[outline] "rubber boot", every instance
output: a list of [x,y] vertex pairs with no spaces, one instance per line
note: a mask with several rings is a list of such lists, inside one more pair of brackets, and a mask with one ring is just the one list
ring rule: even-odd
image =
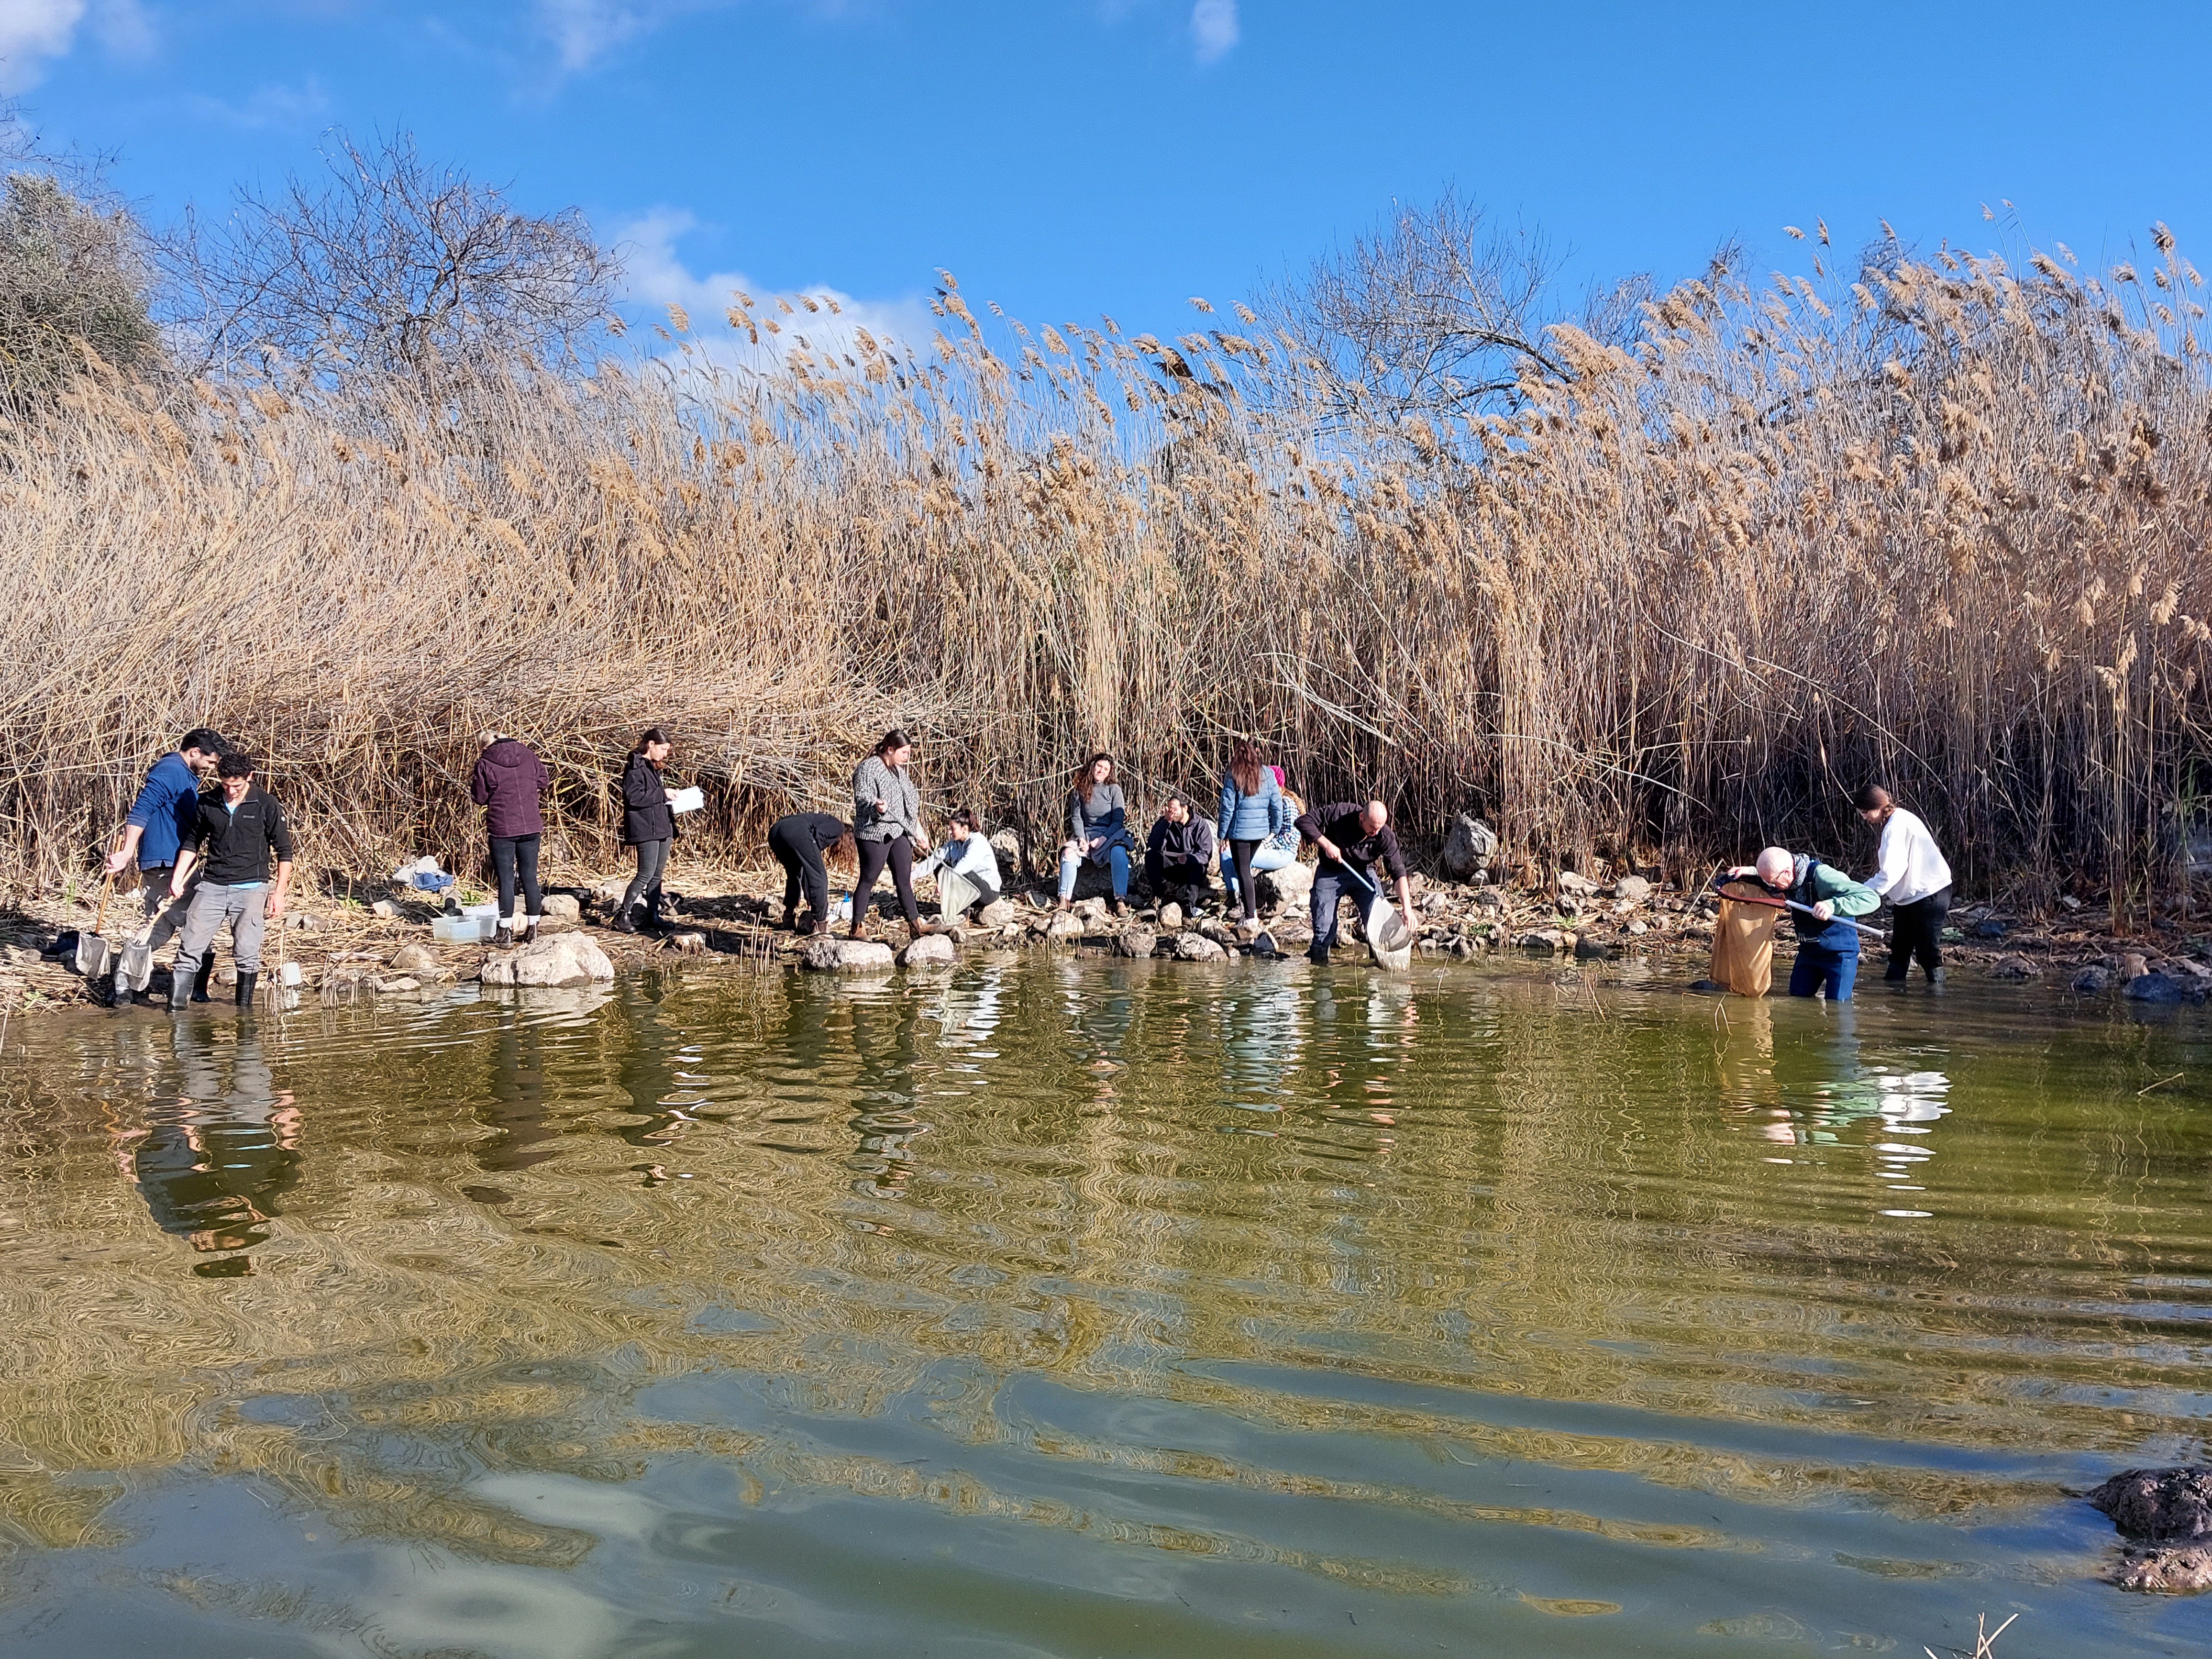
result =
[[514,932],[512,923],[503,919],[496,925],[494,943],[495,949],[511,949],[515,943]]
[[540,918],[534,916],[527,918],[526,925],[520,936],[520,943],[526,945],[533,945],[538,940]]
[[211,1000],[210,988],[212,975],[216,965],[211,956],[198,968],[191,981],[191,1000],[198,1003],[207,1003]]
[[181,1012],[186,1010],[191,997],[193,979],[180,969],[173,969],[167,1005],[172,1012]]
[[1944,968],[1938,967],[1927,970],[1928,981],[1932,986],[1941,986],[1946,982],[1946,975]]
[[242,970],[238,973],[235,992],[236,1006],[240,1008],[251,1008],[254,1004],[256,989],[259,975],[258,970],[249,971]]
[[1310,962],[1317,966],[1326,966],[1329,964],[1330,956],[1330,947],[1327,945],[1317,942],[1311,946],[1307,953]]

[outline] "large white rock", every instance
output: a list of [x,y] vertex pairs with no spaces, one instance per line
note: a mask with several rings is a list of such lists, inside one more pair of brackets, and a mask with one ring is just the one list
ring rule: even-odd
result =
[[1173,946],[1176,957],[1187,962],[1212,962],[1223,960],[1226,953],[1221,945],[1200,933],[1186,932],[1177,936]]
[[484,986],[543,988],[571,987],[614,980],[614,967],[605,954],[586,934],[565,933],[488,957],[478,976]]
[[579,900],[573,896],[566,894],[551,894],[544,896],[542,902],[541,919],[574,923],[581,921],[581,908]]
[[831,935],[817,935],[808,939],[799,951],[803,967],[817,971],[854,973],[889,972],[896,964],[891,947],[883,942]]
[[1177,931],[1182,927],[1184,919],[1183,911],[1178,903],[1170,902],[1160,906],[1158,917],[1158,926],[1162,931],[1171,933]]
[[999,928],[1008,927],[1017,921],[1018,914],[1016,907],[1011,900],[1002,897],[983,907],[978,914],[978,922],[983,927]]
[[1286,905],[1303,902],[1309,898],[1316,875],[1316,865],[1295,861],[1273,871],[1264,872],[1257,878],[1263,899],[1267,899],[1272,888],[1273,902]]
[[441,975],[443,969],[436,955],[427,946],[419,943],[410,943],[401,945],[388,963],[396,975],[412,975],[418,978]]
[[952,939],[940,934],[926,934],[914,939],[906,948],[901,959],[902,965],[909,970],[926,969],[934,970],[949,969],[957,963],[958,950]]
[[1070,941],[1081,938],[1085,930],[1083,921],[1073,911],[1057,912],[1051,916],[1045,928],[1045,938],[1054,941]]

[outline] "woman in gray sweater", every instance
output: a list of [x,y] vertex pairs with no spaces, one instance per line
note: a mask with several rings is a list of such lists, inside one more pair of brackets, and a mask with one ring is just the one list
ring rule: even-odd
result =
[[865,921],[876,885],[888,864],[908,928],[917,935],[925,932],[913,887],[913,867],[915,853],[927,853],[929,844],[921,820],[918,792],[908,769],[912,757],[912,744],[902,729],[887,731],[872,755],[861,763],[854,778],[854,831],[860,856],[860,867],[849,936],[865,938]]
[[1076,775],[1070,797],[1070,839],[1062,854],[1058,899],[1062,910],[1070,908],[1080,866],[1085,862],[1109,866],[1111,872],[1112,897],[1109,903],[1114,914],[1120,915],[1127,894],[1131,838],[1127,825],[1126,804],[1111,757],[1103,752],[1093,756]]

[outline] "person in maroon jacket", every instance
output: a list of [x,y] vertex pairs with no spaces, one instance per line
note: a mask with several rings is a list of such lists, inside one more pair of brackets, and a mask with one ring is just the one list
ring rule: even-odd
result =
[[[550,769],[532,749],[507,734],[489,730],[480,735],[481,751],[471,778],[471,798],[484,809],[498,892],[497,945],[512,946],[519,932],[525,943],[536,940],[543,908],[538,869],[544,826],[542,803],[552,783]],[[516,909],[518,885],[527,910]]]

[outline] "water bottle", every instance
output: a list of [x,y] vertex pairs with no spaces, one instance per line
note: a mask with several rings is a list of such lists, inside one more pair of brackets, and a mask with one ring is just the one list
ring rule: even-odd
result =
[[854,895],[849,890],[838,901],[835,908],[834,920],[842,922],[850,922],[853,914]]

